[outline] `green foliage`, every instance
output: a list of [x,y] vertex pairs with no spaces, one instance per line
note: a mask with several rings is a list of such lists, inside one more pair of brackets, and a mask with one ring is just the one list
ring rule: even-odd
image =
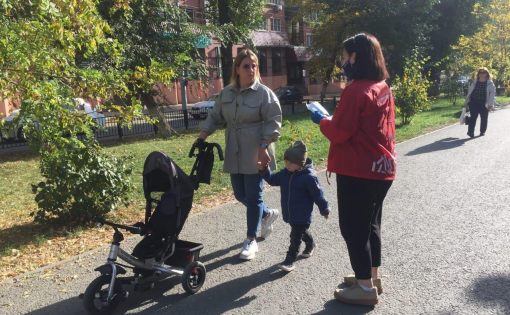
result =
[[397,113],[401,115],[403,125],[404,124],[409,124],[414,116],[418,113],[429,108],[430,104],[428,98],[428,88],[430,87],[430,83],[423,73],[424,66],[429,59],[430,58],[422,58],[421,55],[417,49],[415,49],[411,57],[406,60],[402,76],[397,76],[394,81],[393,90],[397,109]]
[[475,72],[478,68],[483,66],[489,68],[495,78],[510,84],[510,52],[509,48],[510,38],[510,1],[491,0],[489,5],[484,6],[478,5],[474,9],[474,14],[484,20],[484,24],[477,32],[470,36],[461,36],[457,44],[453,47],[456,65],[459,68],[465,73],[470,73]]
[[[122,61],[122,48],[117,41],[110,37],[111,28],[99,15],[96,7],[98,0],[64,1],[41,0],[33,1],[0,1],[0,98],[21,98],[23,102],[20,117],[25,135],[30,144],[41,155],[41,173],[45,179],[35,189],[39,209],[33,214],[37,222],[49,221],[64,224],[76,224],[83,223],[94,216],[111,210],[124,201],[129,184],[124,179],[129,172],[120,160],[106,157],[94,139],[91,128],[98,128],[89,116],[80,114],[75,111],[74,97],[89,97],[107,100],[103,106],[106,110],[114,108],[120,111],[126,122],[141,112],[140,102],[134,101],[130,107],[114,104],[113,95],[129,99],[130,73],[118,68]],[[96,64],[88,62],[91,56],[102,55],[101,63]]]
[[38,210],[32,213],[35,221],[39,223],[50,223],[69,226],[76,226],[88,223],[95,218],[102,217],[109,212],[115,209],[122,203],[127,205],[128,201],[126,197],[132,186],[130,181],[131,169],[127,164],[126,160],[107,155],[101,152],[98,147],[85,145],[78,148],[70,144],[64,144],[60,150],[46,151],[41,157],[41,170],[44,180],[33,186],[33,191],[36,195],[35,200],[38,205]]

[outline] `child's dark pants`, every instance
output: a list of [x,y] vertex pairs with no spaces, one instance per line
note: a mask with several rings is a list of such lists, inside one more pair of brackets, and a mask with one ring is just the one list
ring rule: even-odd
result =
[[297,258],[301,241],[304,241],[307,249],[311,249],[314,245],[314,241],[312,236],[309,230],[310,224],[291,224],[290,244],[285,261],[285,264],[290,264],[295,262]]

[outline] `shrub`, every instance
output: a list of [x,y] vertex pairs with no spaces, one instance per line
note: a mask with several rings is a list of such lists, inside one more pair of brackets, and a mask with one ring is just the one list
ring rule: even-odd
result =
[[423,69],[425,64],[430,58],[422,58],[418,50],[415,49],[412,54],[411,57],[406,60],[402,76],[397,76],[394,81],[393,90],[397,111],[401,116],[403,124],[409,124],[416,113],[429,108],[430,104],[427,91],[431,84],[423,74]]
[[39,223],[49,223],[72,226],[83,225],[98,217],[102,217],[107,213],[113,210],[122,203],[127,204],[127,196],[132,186],[130,180],[131,168],[125,160],[107,155],[94,146],[84,146],[80,148],[72,147],[51,152],[45,152],[41,158],[41,173],[45,179],[33,187],[33,191],[36,195],[35,199],[38,205],[38,210],[32,213],[35,221]]

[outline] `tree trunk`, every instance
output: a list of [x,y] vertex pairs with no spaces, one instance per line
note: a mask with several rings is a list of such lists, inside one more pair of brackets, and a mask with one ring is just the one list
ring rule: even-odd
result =
[[220,48],[221,52],[222,77],[223,81],[223,85],[226,86],[231,83],[230,82],[231,75],[233,63],[232,45],[226,45],[226,47],[223,46]]
[[[228,42],[224,42],[220,48],[221,54],[222,76],[224,87],[230,83],[230,79],[232,68],[232,62],[233,58],[232,49],[232,43]],[[230,6],[228,0],[218,0],[218,19],[219,25],[224,25],[232,22],[231,19],[231,11]]]
[[148,111],[151,118],[157,119],[157,126],[159,135],[166,138],[171,136],[172,134],[177,133],[170,125],[165,119],[164,115],[154,97],[151,93],[142,93],[141,98],[142,104],[146,106]]

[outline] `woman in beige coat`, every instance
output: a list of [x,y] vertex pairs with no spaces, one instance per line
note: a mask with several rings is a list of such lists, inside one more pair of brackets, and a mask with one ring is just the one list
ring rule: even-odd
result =
[[238,54],[234,62],[231,83],[222,90],[206,120],[202,124],[197,143],[202,142],[218,128],[226,125],[225,136],[225,152],[224,171],[230,173],[232,186],[235,198],[247,207],[247,238],[243,244],[243,248],[240,254],[240,259],[249,260],[254,258],[258,248],[255,238],[261,221],[261,237],[266,238],[272,231],[272,225],[278,216],[278,210],[266,208],[263,199],[263,180],[258,171],[260,165],[264,166],[269,165],[272,169],[276,168],[274,153],[274,143],[280,136],[282,114],[280,105],[277,97],[269,88],[260,83],[260,76],[258,68],[258,59],[255,53],[248,49],[242,49]]

